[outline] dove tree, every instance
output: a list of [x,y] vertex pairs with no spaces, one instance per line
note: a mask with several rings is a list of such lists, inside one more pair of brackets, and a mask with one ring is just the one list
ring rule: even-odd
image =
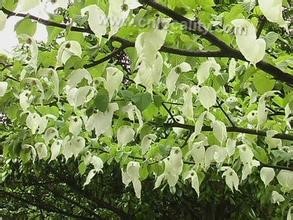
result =
[[[291,219],[293,208],[293,63],[289,20],[291,1],[273,0],[205,0],[183,0],[179,1],[163,0],[0,0],[0,32],[8,25],[11,19],[18,19],[14,29],[19,42],[9,54],[0,55],[0,217],[20,218],[85,219],[175,219]],[[40,24],[45,28],[49,36],[42,41],[35,39]],[[45,18],[31,13],[36,8],[46,14]]]

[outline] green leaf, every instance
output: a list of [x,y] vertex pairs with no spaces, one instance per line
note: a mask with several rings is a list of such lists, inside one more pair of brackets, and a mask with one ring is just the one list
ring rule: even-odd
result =
[[145,92],[146,93],[142,93],[136,94],[133,98],[132,96],[132,100],[136,106],[137,106],[140,111],[142,111],[148,107],[151,103],[152,102],[152,98],[150,94]]
[[109,103],[109,97],[108,92],[104,89],[103,89],[99,91],[94,100],[94,108],[98,109],[99,111],[104,112],[106,111]]
[[37,26],[37,22],[31,20],[31,19],[26,18],[16,23],[15,28],[15,32],[16,30],[17,35],[25,34],[31,36],[33,36],[35,34]]
[[262,72],[258,71],[257,73],[256,71],[253,81],[253,83],[259,94],[260,93],[261,95],[268,91],[270,91],[274,88],[275,84],[276,81],[272,79],[266,74]]
[[57,117],[59,117],[59,108],[55,106],[40,106],[36,107],[37,111],[41,113],[42,115],[46,115],[49,114],[53,115]]
[[254,154],[254,155],[256,159],[265,164],[267,164],[269,160],[268,156],[265,150],[262,148],[258,146],[256,146],[252,149]]

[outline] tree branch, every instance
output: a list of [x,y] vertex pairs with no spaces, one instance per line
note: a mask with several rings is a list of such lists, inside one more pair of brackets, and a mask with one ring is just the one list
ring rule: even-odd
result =
[[93,218],[90,218],[78,215],[64,211],[52,205],[53,204],[48,205],[41,202],[42,201],[34,202],[32,201],[21,197],[14,193],[9,192],[2,190],[0,190],[0,194],[1,193],[7,196],[8,196],[13,199],[17,200],[28,205],[34,206],[45,211],[61,214],[68,217],[72,217],[78,219],[90,220]]
[[[227,127],[227,132],[232,133],[234,132],[239,133],[249,134],[253,135],[262,136],[266,137],[267,135],[265,131],[251,129],[238,127]],[[192,125],[183,124],[175,122],[176,123],[165,123],[162,125],[161,126],[165,127],[176,127],[186,129],[192,131],[194,131],[194,126]],[[274,138],[285,140],[288,140],[293,141],[293,135],[280,133],[275,135],[272,137]],[[204,126],[202,130],[203,131],[213,131],[213,129],[212,128],[208,126]],[[159,126],[161,125],[156,124],[158,126]]]

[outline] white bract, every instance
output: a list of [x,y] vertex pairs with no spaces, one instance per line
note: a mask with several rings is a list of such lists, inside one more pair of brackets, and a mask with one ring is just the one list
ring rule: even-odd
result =
[[71,118],[70,116],[69,123],[69,132],[73,134],[74,136],[78,136],[82,130],[82,126],[83,124],[81,118],[76,116],[72,116]]
[[50,161],[55,160],[60,153],[62,144],[62,140],[55,140],[51,146],[51,156]]
[[137,119],[139,123],[139,127],[137,128],[137,132],[142,128],[143,124],[142,115],[139,109],[134,105],[130,103],[128,105],[124,106],[122,110],[127,113],[128,117],[131,121],[135,122],[136,118]]
[[282,0],[258,0],[259,6],[264,15],[269,21],[274,22],[278,24],[282,27],[284,27],[288,32],[288,26],[287,22],[283,19],[282,15],[283,9],[282,4]]
[[98,38],[101,40],[103,35],[104,35],[107,33],[108,21],[107,17],[102,9],[96,5],[90,5],[86,7],[82,9],[81,8],[81,13],[84,17],[87,13],[88,15],[88,23],[91,30],[93,31],[97,38]]
[[5,27],[7,19],[7,15],[2,11],[0,11],[0,31],[2,31]]
[[281,170],[277,176],[277,179],[280,184],[284,189],[285,190],[289,190],[287,191],[293,190],[293,171],[283,170]]
[[179,175],[181,174],[183,167],[182,152],[180,148],[178,147],[173,147],[171,150],[169,157],[168,157],[163,160],[165,165],[164,173],[157,177],[157,179],[155,183],[155,189],[159,187],[164,179],[166,179],[168,184],[170,188],[174,188],[177,183],[179,179]]
[[103,172],[102,171],[103,166],[103,162],[100,157],[93,155],[95,156],[91,156],[91,154],[89,158],[89,163],[91,163],[94,167],[94,169],[90,170],[86,178],[86,180],[83,186],[85,186],[89,184],[92,179],[96,174],[97,173]]
[[112,120],[114,112],[118,110],[119,108],[117,103],[110,103],[106,112],[102,112],[98,111],[97,112],[92,114],[87,120],[85,124],[85,127],[87,131],[91,131],[94,130],[97,138],[102,134],[106,133],[107,132],[111,129],[112,124]]
[[26,111],[30,106],[34,98],[34,97],[35,96],[31,95],[31,91],[27,90],[23,90],[21,94],[19,95],[19,99],[20,105],[23,111]]
[[229,75],[228,81],[231,81],[236,75],[236,67],[237,63],[235,59],[233,58],[232,58],[229,63],[228,73]]
[[190,179],[191,181],[192,188],[195,190],[199,198],[200,191],[199,190],[199,185],[200,187],[198,176],[196,172],[192,170],[190,171],[189,171],[187,176],[183,179],[185,180]]
[[146,64],[148,63],[144,61],[143,60],[139,66],[139,68],[135,78],[134,79],[134,80],[137,85],[140,84],[146,87],[146,91],[152,94],[153,88],[153,86],[158,84],[160,82],[163,66],[163,59],[160,53],[158,52],[156,57],[152,64]]
[[3,97],[4,96],[6,92],[8,87],[8,83],[6,82],[0,82],[0,97]]
[[49,8],[53,11],[57,9],[58,8],[68,9],[67,8],[70,0],[46,0],[47,3]]
[[267,120],[268,112],[266,108],[266,98],[270,97],[275,96],[276,91],[269,91],[265,93],[264,93],[259,99],[257,111],[257,128],[260,129]]
[[193,119],[193,99],[192,101],[193,95],[191,89],[188,85],[184,84],[179,85],[179,87],[182,90],[183,94],[183,100],[184,100],[182,108],[182,112],[185,117],[189,119]]
[[205,163],[205,149],[206,143],[203,141],[198,141],[200,142],[195,142],[193,143],[189,146],[190,152],[189,152],[191,155],[194,162],[196,166],[200,166],[204,167]]
[[43,137],[44,140],[46,145],[48,145],[51,140],[53,140],[53,139],[58,137],[58,130],[56,128],[50,127],[47,129],[46,130]]
[[88,85],[89,85],[93,82],[91,74],[85,69],[76,69],[78,70],[73,70],[70,75],[67,82],[67,85],[73,88],[74,87],[78,87],[79,82],[80,83],[84,80],[86,80]]
[[73,137],[69,140],[68,141],[68,136],[63,143],[63,145],[61,149],[61,153],[65,156],[66,160],[67,160],[73,156],[74,155],[75,159],[79,154],[85,147],[85,139],[82,137]]
[[134,140],[135,132],[130,126],[122,126],[118,129],[117,134],[118,145],[122,146],[122,147],[127,145],[130,142]]
[[224,171],[224,172],[222,176],[226,178],[225,179],[227,185],[232,191],[233,193],[234,189],[238,191],[239,179],[236,173],[232,168],[227,166],[224,166],[219,170]]
[[273,191],[272,194],[271,199],[272,203],[275,203],[273,204],[277,203],[279,206],[279,203],[285,201],[285,199],[281,194],[276,191]]
[[207,109],[208,109],[216,104],[216,100],[217,96],[216,92],[213,87],[206,86],[202,86],[204,87],[201,87],[198,94],[198,98],[201,104]]
[[220,121],[217,120],[212,123],[213,133],[214,135],[221,144],[227,139],[227,132],[226,125],[221,121]]
[[65,92],[67,96],[68,103],[75,108],[83,105],[88,102],[93,98],[95,93],[95,89],[93,87],[89,86],[83,86],[85,87],[75,88],[70,88],[66,87],[65,90]]
[[37,153],[34,147],[34,146],[26,144],[24,144],[23,146],[22,144],[22,149],[29,149],[31,153],[31,158],[33,163],[34,163],[37,155]]
[[214,71],[216,76],[220,74],[221,66],[216,62],[214,58],[209,58],[209,60],[202,63],[199,67],[197,73],[198,84],[200,85],[204,83],[209,77],[211,72]]
[[157,138],[158,137],[154,134],[147,134],[149,135],[145,135],[142,140],[141,143],[142,154],[143,154],[147,153],[151,145]]
[[27,127],[31,129],[32,134],[37,134],[35,133],[42,134],[45,130],[47,126],[48,122],[46,116],[41,117],[38,113],[32,113],[30,111],[26,119],[26,123]]
[[162,26],[165,26],[162,28],[157,28],[140,34],[137,38],[135,43],[135,47],[139,58],[139,62],[144,62],[146,66],[152,66],[155,62],[157,54],[160,48],[164,45],[165,39],[167,35],[167,27],[169,23],[172,20],[168,19],[162,19],[160,22]]
[[118,91],[119,87],[123,80],[123,76],[124,76],[122,71],[116,68],[110,67],[109,66],[106,70],[107,72],[106,79],[104,82],[104,86],[107,91],[108,91],[109,95],[109,96],[110,101],[113,97],[114,93]]
[[166,86],[168,90],[168,99],[172,98],[171,97],[171,96],[176,89],[176,83],[178,79],[180,74],[183,73],[191,71],[191,67],[189,63],[184,62],[180,64],[171,69],[171,70],[166,79]]
[[236,36],[236,42],[241,53],[242,53],[246,60],[247,60],[254,65],[263,59],[265,54],[266,44],[265,40],[263,39],[257,39],[256,32],[256,30],[254,26],[249,20],[243,19],[237,19],[232,21],[232,25],[233,24],[235,28],[234,32]]
[[44,80],[47,85],[53,90],[55,96],[59,99],[59,90],[60,86],[59,84],[60,82],[58,74],[56,70],[49,68],[43,68],[38,71],[38,72]]
[[139,173],[140,165],[138,162],[130,161],[127,165],[126,172],[123,171],[123,169],[121,169],[122,175],[122,181],[125,185],[127,187],[131,181],[135,192],[136,197],[140,199],[141,197],[141,187],[142,189],[141,183],[139,179]]
[[[183,134],[185,130],[182,128],[177,127],[173,127],[172,130],[179,136]],[[183,116],[179,115],[175,115],[177,116],[174,116],[174,118],[176,122],[177,123],[184,124],[185,121]]]
[[82,52],[81,46],[80,46],[79,42],[75,41],[64,41],[60,46],[57,55],[57,62],[56,66],[58,67],[62,65],[63,64],[65,64],[68,59],[72,56],[77,56],[81,58]]
[[118,31],[123,25],[127,19],[128,15],[129,17],[130,10],[140,7],[141,5],[138,0],[109,0],[109,8],[108,17],[110,24],[110,30],[109,37],[110,37],[118,32]]
[[37,143],[36,142],[35,147],[36,151],[39,159],[42,160],[40,159],[45,159],[48,155],[47,146],[43,143],[39,143],[41,142]]
[[34,8],[40,4],[40,0],[19,0],[18,3],[16,11],[21,11],[25,12],[29,11],[29,10]]

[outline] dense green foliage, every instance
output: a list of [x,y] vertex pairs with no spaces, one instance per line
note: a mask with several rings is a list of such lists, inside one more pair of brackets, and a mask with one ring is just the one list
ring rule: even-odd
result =
[[[41,1],[37,0],[0,0],[0,29],[4,28],[8,17],[22,18],[14,27],[20,43],[10,56],[0,55],[0,216],[16,219],[223,219],[291,219],[291,208],[293,204],[293,105],[292,42],[288,20],[291,14],[289,1],[276,0],[243,1],[231,0],[74,0]],[[45,25],[48,32],[48,41],[38,43],[34,38],[39,24]],[[41,4],[49,11],[47,19],[27,14],[29,10]]]

